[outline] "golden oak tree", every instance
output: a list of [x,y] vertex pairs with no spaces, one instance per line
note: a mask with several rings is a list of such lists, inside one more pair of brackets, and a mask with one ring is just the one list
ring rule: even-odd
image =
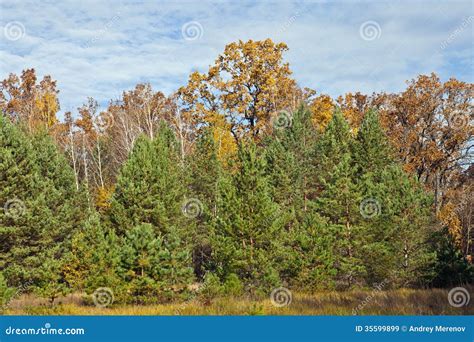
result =
[[421,75],[408,83],[407,89],[399,94],[379,94],[377,98],[383,122],[393,146],[403,162],[407,171],[412,173],[432,191],[434,195],[435,210],[439,219],[446,225],[456,241],[461,245],[465,245],[469,236],[461,236],[466,229],[459,217],[461,212],[465,211],[465,203],[459,199],[464,197],[462,176],[463,170],[466,166],[472,165],[472,150],[474,146],[474,113],[473,108],[474,85],[454,79],[450,79],[443,83],[436,74]]
[[227,45],[223,52],[205,74],[195,72],[190,75],[188,84],[177,91],[184,111],[190,115],[196,127],[217,120],[214,116],[223,116],[236,140],[248,135],[256,138],[264,131],[271,121],[272,115],[281,110],[292,111],[306,95],[298,86],[295,80],[291,78],[291,71],[288,64],[283,62],[283,53],[289,49],[285,43],[274,43],[270,38],[262,41],[239,41]]
[[392,142],[405,164],[407,170],[416,174],[417,178],[431,186],[435,190],[436,200],[439,205],[447,194],[443,190],[460,170],[463,165],[470,163],[469,159],[474,143],[472,139],[474,132],[474,114],[472,101],[474,93],[474,85],[451,79],[443,84],[435,74],[419,76],[416,80],[412,80],[405,91],[396,95],[380,95],[388,104],[382,112],[384,122]]

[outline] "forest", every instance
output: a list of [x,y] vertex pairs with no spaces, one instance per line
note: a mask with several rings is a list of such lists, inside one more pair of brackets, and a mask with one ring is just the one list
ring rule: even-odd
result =
[[51,75],[38,80],[35,69],[25,69],[20,76],[12,73],[1,82],[0,107],[0,312],[7,312],[11,302],[21,296],[44,299],[51,308],[57,306],[61,299],[80,294],[83,305],[110,307],[117,305],[141,306],[183,303],[197,297],[206,306],[218,298],[257,300],[281,291],[287,295],[322,293],[350,293],[378,288],[384,291],[432,290],[468,286],[474,282],[474,196],[474,171],[472,149],[474,145],[474,85],[453,78],[443,81],[435,74],[416,76],[398,93],[347,93],[336,98],[297,84],[284,57],[288,45],[267,40],[230,42],[205,73],[191,72],[187,83],[168,96],[146,83],[139,83],[103,108],[91,97],[75,111],[60,112],[59,87]]

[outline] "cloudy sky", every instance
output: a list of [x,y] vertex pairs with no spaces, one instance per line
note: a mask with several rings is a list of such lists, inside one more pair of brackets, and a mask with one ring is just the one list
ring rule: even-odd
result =
[[405,81],[423,73],[437,72],[443,80],[453,77],[473,83],[473,35],[474,13],[472,1],[423,1],[419,0],[403,1],[264,1],[127,1],[123,0],[41,1],[0,0],[0,78],[4,78],[11,72],[19,74],[23,69],[34,67],[40,76],[49,74],[58,81],[62,110],[70,110],[82,104],[89,95],[96,98],[102,106],[139,82],[150,82],[155,89],[169,94],[185,83],[191,70],[205,71],[229,41],[269,38],[287,43],[290,49],[285,56],[290,65],[299,84],[335,96],[351,91],[398,91],[404,88]]

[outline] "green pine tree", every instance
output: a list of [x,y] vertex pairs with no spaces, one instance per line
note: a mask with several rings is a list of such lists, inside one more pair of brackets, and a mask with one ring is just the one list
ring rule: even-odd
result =
[[213,239],[213,257],[222,280],[232,273],[237,274],[250,292],[258,291],[269,292],[280,282],[276,261],[281,241],[282,223],[279,217],[279,209],[277,204],[273,202],[268,178],[265,174],[266,167],[264,158],[253,142],[239,146],[238,159],[238,169],[235,174],[230,177],[223,177],[220,181],[218,206]]
[[109,288],[113,291],[115,300],[117,302],[123,301],[124,291],[124,285],[119,273],[121,259],[120,250],[121,242],[119,238],[115,235],[114,231],[103,226],[100,221],[98,214],[94,212],[90,212],[88,220],[85,223],[83,229],[77,231],[72,238],[71,246],[71,250],[68,256],[65,271],[65,276],[66,280],[71,287],[78,291],[84,291],[90,295],[97,289],[103,287]]
[[402,287],[415,286],[426,286],[431,280],[433,276],[433,266],[436,260],[436,253],[430,250],[429,241],[434,223],[432,208],[433,201],[431,196],[427,195],[417,180],[408,176],[400,166],[395,166],[387,170],[384,181],[387,186],[387,195],[383,203],[386,212],[390,219],[387,223],[388,230],[392,232],[390,242],[393,258],[385,267],[391,271],[388,277],[393,285]]
[[126,231],[143,223],[150,223],[158,233],[165,233],[169,230],[184,228],[185,217],[182,212],[182,204],[186,194],[186,182],[179,155],[179,147],[173,133],[166,125],[162,124],[154,141],[144,136],[140,136],[136,141],[132,152],[120,171],[108,214],[108,220],[110,224],[117,232],[119,236],[125,235]]
[[63,277],[64,257],[69,249],[71,236],[80,225],[83,218],[85,200],[76,190],[73,174],[64,157],[60,154],[51,138],[43,132],[33,136],[28,136],[18,127],[0,117],[0,173],[1,181],[0,199],[5,208],[0,214],[0,237],[2,241],[0,257],[0,262],[9,283],[15,286],[31,285],[41,295],[47,297],[53,302],[56,297],[69,291]]
[[215,219],[217,210],[218,184],[220,177],[224,171],[220,162],[217,156],[217,148],[211,130],[204,129],[198,139],[194,152],[190,157],[187,164],[190,169],[190,187],[192,191],[190,197],[197,201],[201,206],[195,217],[191,217],[192,222],[196,225],[195,234],[193,238],[193,261],[195,273],[198,279],[202,280],[207,271],[211,271],[212,265],[210,261],[212,252],[211,247],[210,237],[212,233],[212,223]]
[[174,233],[168,233],[165,237],[156,234],[151,224],[143,224],[133,228],[127,232],[122,249],[122,271],[124,278],[127,283],[127,291],[133,301],[139,303],[162,302],[171,300],[182,294],[186,293],[187,287],[191,282],[193,277],[193,271],[190,265],[191,254],[183,249],[179,237]]
[[148,298],[156,298],[162,301],[183,293],[186,287],[192,280],[192,239],[195,235],[195,222],[189,219],[183,209],[183,204],[187,197],[187,177],[183,170],[179,152],[179,146],[172,131],[163,123],[153,141],[143,136],[138,139],[130,156],[120,171],[116,188],[108,215],[108,221],[112,229],[116,230],[117,235],[124,238],[121,268],[121,274],[130,285],[129,291],[141,302]]
[[361,194],[364,199],[359,208],[361,212],[359,224],[362,228],[365,240],[362,256],[367,273],[366,282],[371,284],[389,280],[392,286],[408,286],[419,280],[429,277],[429,265],[433,256],[429,254],[427,242],[430,233],[428,229],[431,219],[430,200],[416,181],[409,179],[395,159],[392,151],[375,111],[371,110],[366,114],[359,131],[353,149],[356,176],[355,181]]
[[367,272],[366,282],[370,285],[387,280],[395,268],[392,247],[392,238],[397,228],[393,223],[393,213],[387,209],[390,202],[388,185],[385,178],[395,164],[389,144],[378,118],[377,111],[369,110],[366,114],[358,132],[356,140],[352,146],[353,156],[353,165],[355,172],[354,179],[362,198],[359,207],[360,212],[358,225],[362,228],[365,241],[362,247],[364,251],[361,255]]
[[335,277],[334,258],[332,247],[334,243],[334,235],[326,221],[317,214],[311,200],[314,196],[314,190],[311,183],[313,164],[318,164],[313,153],[318,138],[311,119],[311,112],[301,106],[293,115],[291,126],[284,129],[276,130],[272,136],[267,139],[266,144],[267,173],[272,186],[272,195],[274,199],[280,206],[279,217],[286,229],[282,233],[282,243],[283,247],[279,253],[278,265],[281,279],[292,286],[309,290],[317,288],[331,288]]
[[319,192],[316,203],[319,213],[328,220],[328,224],[332,225],[331,230],[336,232],[336,240],[334,246],[335,266],[337,270],[336,282],[338,286],[347,287],[362,283],[365,272],[365,268],[361,259],[361,247],[363,243],[363,233],[357,224],[359,216],[359,204],[361,200],[361,195],[354,181],[354,171],[351,147],[354,143],[349,127],[341,112],[337,110],[323,135],[319,140],[316,147],[316,155],[314,159],[318,162],[315,166],[315,182]]

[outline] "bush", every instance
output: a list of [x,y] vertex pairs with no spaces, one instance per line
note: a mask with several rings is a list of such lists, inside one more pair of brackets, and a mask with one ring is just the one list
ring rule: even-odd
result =
[[207,273],[204,278],[204,283],[202,287],[199,292],[199,297],[206,305],[210,305],[215,298],[220,297],[224,293],[224,289],[222,285],[218,276],[211,273]]
[[226,296],[234,297],[238,297],[242,295],[244,290],[244,287],[238,276],[235,274],[230,274],[226,279],[223,285],[223,294]]
[[3,313],[4,311],[15,294],[15,290],[11,288],[9,288],[4,277],[2,273],[0,273],[0,313]]

